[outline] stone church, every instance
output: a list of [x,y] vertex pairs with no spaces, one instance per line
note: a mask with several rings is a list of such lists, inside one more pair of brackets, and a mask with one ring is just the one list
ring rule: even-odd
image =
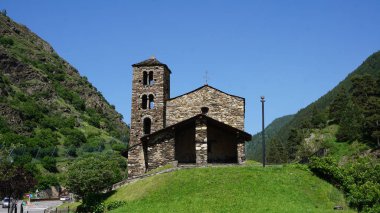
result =
[[182,164],[206,165],[210,163],[232,163],[241,164],[245,159],[244,147],[245,141],[251,140],[251,135],[244,131],[245,107],[245,98],[229,94],[207,85],[203,86],[185,94],[172,98],[170,96],[170,77],[171,71],[167,65],[153,57],[147,60],[132,65],[133,69],[132,96],[132,106],[130,134],[130,145],[128,153],[128,168],[129,178],[139,176],[148,171],[175,161]]

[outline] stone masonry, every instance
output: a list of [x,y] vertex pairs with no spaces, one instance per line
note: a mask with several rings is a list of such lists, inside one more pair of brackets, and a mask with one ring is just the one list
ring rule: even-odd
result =
[[[143,147],[140,143],[140,138],[145,135],[143,131],[144,127],[144,119],[148,119],[151,121],[150,132],[156,131],[165,127],[166,107],[166,101],[170,95],[170,87],[169,89],[170,81],[170,71],[166,65],[160,63],[155,59],[153,58],[146,61],[150,63],[140,63],[132,65],[133,67],[132,96],[131,121],[130,138],[130,147],[134,147],[129,151],[128,158],[128,172],[131,176],[142,175],[145,171],[145,163],[143,151]],[[145,94],[147,96],[152,95],[154,98],[154,106],[151,110],[148,106],[143,107],[143,101],[142,99]],[[144,86],[144,72],[146,76],[153,72],[153,82],[147,82]]]
[[[197,165],[206,165],[208,161],[208,152],[211,151],[211,145],[217,146],[215,139],[208,148],[208,126],[207,122],[212,118],[213,125],[217,122],[221,123],[231,132],[224,143],[237,145],[226,146],[231,153],[236,153],[238,163],[245,161],[244,148],[244,141],[249,140],[250,135],[244,132],[245,99],[237,96],[230,95],[210,86],[206,85],[186,94],[170,99],[170,76],[171,72],[167,65],[160,62],[156,58],[151,58],[142,62],[133,65],[131,122],[130,133],[130,141],[128,155],[128,177],[132,178],[143,175],[145,172],[175,161],[176,163],[176,146],[182,147],[183,152],[177,152],[187,154],[184,156],[195,156],[195,161]],[[195,123],[195,134],[193,139],[189,136],[181,139],[183,131],[176,130],[176,124],[187,122],[188,119]],[[196,117],[206,109],[208,118],[207,120],[204,116]],[[195,154],[189,154],[186,150],[194,150]],[[231,134],[244,135],[241,139]],[[188,146],[180,146],[186,142]],[[190,147],[195,145],[194,149]]]
[[200,113],[202,107],[208,107],[210,111],[206,114],[212,118],[219,121],[244,131],[245,99],[240,97],[230,95],[220,91],[212,87],[206,85],[194,91],[184,95],[171,99],[167,101],[167,124],[172,125],[181,121],[192,117]]
[[205,119],[200,118],[202,119],[196,119],[195,134],[195,140],[196,160],[196,164],[199,165],[206,165],[207,163],[207,127]]

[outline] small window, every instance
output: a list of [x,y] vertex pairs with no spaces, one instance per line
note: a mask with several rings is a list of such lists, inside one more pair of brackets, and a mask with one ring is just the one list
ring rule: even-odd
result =
[[152,70],[150,73],[149,71],[149,82],[148,80],[149,85],[153,85],[154,83],[153,74]]
[[142,98],[141,108],[143,109],[147,109],[147,106],[148,102],[147,104],[148,100],[147,95],[143,95]]
[[144,71],[143,74],[143,85],[148,85],[148,75],[146,71]]
[[149,109],[153,109],[155,106],[154,100],[154,96],[153,95],[149,95]]
[[151,132],[151,119],[149,118],[145,118],[143,122],[143,131],[144,135],[150,134]]

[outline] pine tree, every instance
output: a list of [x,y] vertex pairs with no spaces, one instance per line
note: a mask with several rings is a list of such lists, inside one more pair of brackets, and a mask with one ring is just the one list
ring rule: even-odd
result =
[[345,89],[343,88],[341,88],[338,92],[335,98],[329,107],[329,117],[333,122],[338,124],[342,118],[343,111],[344,111],[347,105],[349,98],[349,97]]
[[360,139],[362,135],[362,126],[363,120],[361,115],[362,115],[361,111],[358,106],[351,101],[349,101],[346,107],[343,112],[339,125],[340,126],[336,136],[338,141],[354,141]]
[[303,138],[302,134],[296,129],[291,129],[287,142],[286,146],[287,154],[289,160],[293,160],[296,159],[296,156],[298,149],[302,142]]

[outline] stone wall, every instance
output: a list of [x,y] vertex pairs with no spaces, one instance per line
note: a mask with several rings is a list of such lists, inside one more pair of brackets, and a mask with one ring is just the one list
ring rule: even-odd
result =
[[201,107],[208,107],[209,109],[207,116],[224,123],[244,131],[245,101],[243,98],[235,96],[229,95],[220,91],[209,86],[204,86],[199,89],[184,95],[168,100],[166,104],[166,120],[168,126],[172,125],[201,113]]
[[238,159],[238,163],[241,164],[245,161],[245,143],[243,142],[237,144]]
[[173,133],[172,132],[166,133],[166,132],[154,137],[154,139],[150,140],[148,144],[147,145],[147,171],[163,166],[175,160],[175,138]]
[[199,165],[206,165],[207,163],[207,127],[206,120],[204,119],[198,119],[196,120],[195,133],[195,139],[196,159],[196,164]]
[[[170,71],[164,66],[135,66],[133,69],[132,94],[131,120],[130,137],[130,148],[140,143],[140,138],[144,136],[143,127],[144,118],[149,118],[151,121],[151,133],[152,133],[165,127],[166,107],[166,101],[169,97],[170,87]],[[131,177],[141,175],[146,171],[145,164],[144,154],[141,146],[138,146],[128,152],[128,172]],[[142,95],[154,95],[154,108],[150,109],[149,108],[145,109],[142,106]],[[144,85],[143,74],[144,72],[148,73],[153,72],[154,83],[150,85]]]

